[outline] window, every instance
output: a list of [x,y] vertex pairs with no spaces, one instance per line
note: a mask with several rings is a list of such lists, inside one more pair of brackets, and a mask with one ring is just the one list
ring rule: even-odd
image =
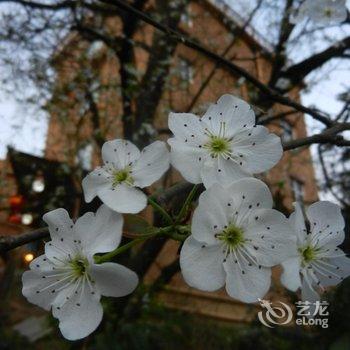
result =
[[181,79],[181,80],[187,84],[191,84],[193,81],[193,67],[191,63],[187,60],[183,58],[179,58],[178,68],[179,70],[179,75]]
[[185,11],[181,14],[181,22],[185,24],[187,27],[191,28],[193,25],[193,23],[190,9],[188,6]]
[[294,196],[294,200],[302,205],[303,205],[304,199],[304,186],[302,182],[301,181],[294,178],[292,178],[291,181],[291,185]]
[[282,130],[282,132],[281,137],[282,141],[287,142],[293,139],[293,128],[289,122],[285,120],[281,120],[280,122],[280,126]]
[[92,170],[92,161],[93,147],[91,143],[88,143],[80,148],[78,151],[76,160],[79,165],[80,163],[81,168],[86,171],[88,171]]

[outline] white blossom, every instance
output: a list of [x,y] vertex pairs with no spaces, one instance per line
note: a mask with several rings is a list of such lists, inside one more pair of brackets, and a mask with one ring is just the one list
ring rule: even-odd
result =
[[135,145],[128,141],[117,139],[105,143],[102,148],[102,157],[105,165],[94,170],[84,178],[82,184],[86,202],[91,202],[94,197],[98,196],[102,202],[114,210],[121,213],[136,213],[144,209],[147,204],[147,197],[140,188],[149,186],[160,178],[169,167],[169,154],[165,142],[157,141],[144,148],[141,153]]
[[291,23],[299,23],[305,19],[309,19],[316,24],[321,25],[329,25],[338,23],[342,22],[346,20],[347,16],[346,0],[305,0],[302,4],[298,10],[296,16],[291,16]]
[[38,257],[31,262],[29,271],[24,272],[22,279],[23,283],[23,294],[30,302],[48,310],[52,309],[53,316],[59,320],[59,327],[64,337],[71,340],[79,339],[85,337],[96,329],[100,323],[103,315],[103,311],[100,301],[101,295],[115,297],[122,297],[132,292],[138,284],[138,277],[134,272],[121,265],[109,262],[95,265],[93,257],[95,253],[109,252],[118,246],[121,239],[123,220],[121,214],[116,213],[103,204],[95,214],[91,212],[85,214],[73,223],[65,209],[57,209],[45,214],[43,218],[49,227],[51,241],[45,244],[45,254]]
[[251,178],[236,181],[228,188],[215,184],[200,195],[198,206],[194,213],[192,222],[191,235],[186,239],[180,254],[180,265],[184,279],[191,286],[206,291],[215,291],[226,285],[226,290],[229,295],[244,302],[255,302],[266,294],[270,287],[271,267],[280,263],[290,257],[292,252],[296,250],[294,238],[287,220],[284,215],[272,208],[272,196],[267,186],[259,180]]
[[293,291],[301,287],[301,297],[305,301],[313,302],[319,300],[319,296],[318,292],[322,292],[326,287],[337,284],[350,274],[350,259],[347,258],[342,250],[338,246],[344,241],[344,221],[339,206],[330,202],[324,201],[313,203],[306,211],[307,226],[301,207],[297,202],[295,205],[295,212],[290,216],[289,221],[294,228],[294,232],[297,239],[297,250],[295,256],[289,259],[282,264],[284,271],[281,277],[281,281],[285,287]]
[[178,169],[186,180],[192,183],[203,183],[207,188],[216,182],[229,186],[233,181],[246,177],[250,177],[254,174],[266,171],[275,165],[282,156],[282,148],[280,138],[274,134],[270,134],[266,128],[255,124],[255,114],[247,103],[231,95],[223,95],[216,104],[212,104],[202,118],[190,113],[170,113],[169,120],[169,127],[175,137],[167,140],[171,147],[171,161],[173,166]]

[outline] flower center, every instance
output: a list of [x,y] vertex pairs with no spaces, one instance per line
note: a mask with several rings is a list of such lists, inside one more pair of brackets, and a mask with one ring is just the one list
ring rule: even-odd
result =
[[241,228],[236,226],[232,224],[230,224],[227,228],[217,235],[217,238],[225,243],[225,245],[226,245],[232,249],[235,248],[240,245],[244,242],[244,232]]
[[127,166],[127,168],[113,172],[113,186],[120,185],[118,184],[125,183],[129,185],[132,185],[134,181],[130,174],[130,170]]
[[311,261],[315,259],[316,255],[316,250],[311,246],[307,246],[303,248],[298,249],[302,257],[304,263],[308,264]]
[[87,259],[83,257],[78,257],[70,262],[70,265],[72,269],[74,276],[78,278],[84,276],[86,273],[89,264]]
[[230,143],[228,139],[223,137],[215,136],[211,136],[209,141],[205,146],[209,151],[212,156],[217,157],[222,154],[225,154],[230,153]]
[[324,15],[327,17],[331,17],[332,15],[332,9],[328,8],[325,8],[324,11]]

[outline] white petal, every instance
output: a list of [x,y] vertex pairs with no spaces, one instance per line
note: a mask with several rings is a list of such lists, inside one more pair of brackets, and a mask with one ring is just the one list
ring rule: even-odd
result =
[[295,211],[290,215],[289,220],[289,224],[293,227],[295,234],[297,238],[298,245],[303,245],[307,237],[307,230],[305,224],[305,219],[300,204],[297,202],[294,203]]
[[232,205],[231,207],[232,213],[238,212],[236,217],[236,221],[239,225],[243,225],[246,221],[246,220],[253,210],[260,208],[265,208],[269,209],[272,208],[273,201],[271,193],[269,189],[266,184],[261,181],[257,179],[251,178],[247,178],[236,181],[228,187],[226,191],[232,199]]
[[231,253],[224,264],[224,268],[226,272],[226,289],[228,294],[232,297],[246,303],[252,303],[257,302],[259,298],[262,299],[269,289],[271,281],[271,269],[260,266],[260,267],[254,264],[249,265],[248,262],[243,259],[236,260]]
[[291,257],[298,255],[297,251],[296,240],[293,230],[285,216],[276,210],[272,209],[259,209],[257,210],[253,210],[244,229],[245,231],[245,237],[251,241],[247,243],[247,248],[251,254],[255,256],[259,264],[270,267],[281,263]]
[[[320,282],[323,287],[333,286],[339,284],[344,279],[350,275],[350,259],[345,256],[339,256],[341,257],[331,258],[325,259],[312,262],[311,265],[316,275]],[[337,248],[336,254],[339,255],[343,254],[343,251],[341,249]]]
[[149,186],[156,181],[168,170],[169,166],[169,154],[165,142],[157,141],[144,148],[139,159],[135,163],[132,168],[132,176],[135,182],[135,186],[143,188],[144,187]]
[[121,239],[122,233],[123,219],[122,215],[112,210],[107,205],[101,205],[95,214],[91,212],[85,214],[77,220],[74,226],[74,230],[76,235],[81,241],[82,246],[86,252],[88,252],[92,254],[108,252],[116,248],[119,244]]
[[215,233],[221,232],[228,223],[229,219],[229,210],[228,203],[230,199],[225,190],[220,184],[214,184],[212,187],[202,193],[199,198],[199,205],[195,210],[193,216],[191,229],[193,237],[200,242],[205,242],[209,244],[216,244],[217,242],[216,238],[214,237]]
[[226,94],[219,98],[216,104],[212,104],[208,109],[202,119],[209,127],[210,131],[211,131],[218,135],[220,131],[220,123],[225,122],[225,137],[231,137],[238,132],[239,132],[247,127],[252,127],[255,123],[255,115],[250,105],[244,101],[232,95]]
[[65,281],[61,282],[58,281],[54,278],[43,278],[43,276],[47,276],[56,272],[53,271],[49,272],[43,272],[39,270],[30,270],[24,272],[22,276],[22,284],[23,282],[22,294],[26,297],[28,301],[45,309],[46,310],[50,310],[52,304],[57,295],[56,291],[66,283]]
[[300,260],[297,256],[292,258],[288,259],[281,264],[283,268],[283,271],[281,277],[281,283],[288,289],[295,292],[297,289],[301,287],[300,268]]
[[134,162],[136,160],[140,157],[140,152],[138,148],[132,143],[128,141],[120,139],[115,140],[106,142],[102,147],[102,157],[105,164],[109,164],[113,165],[116,169],[124,169],[130,162]]
[[69,261],[71,257],[73,257],[80,248],[78,240],[79,238],[75,237],[74,232],[71,237],[58,240],[56,239],[45,243],[45,254],[48,259],[56,266],[61,267],[65,264],[65,262]]
[[43,220],[48,224],[51,238],[59,240],[62,238],[69,238],[72,234],[73,222],[70,218],[68,212],[62,208],[58,208],[43,215]]
[[54,267],[54,266],[49,259],[48,260],[45,254],[43,254],[32,260],[29,266],[31,270],[35,270],[43,272],[46,271],[52,271],[52,267]]
[[114,263],[107,262],[99,265],[95,264],[91,266],[91,276],[96,283],[97,287],[101,294],[105,296],[116,297],[121,297],[129,294],[133,292],[137,286],[138,282],[138,276],[134,272],[127,268],[121,265]]
[[206,160],[207,154],[203,149],[196,146],[190,146],[174,138],[172,138],[167,141],[171,147],[171,163],[181,174],[187,181],[191,183],[198,184],[202,182],[200,174],[200,170],[204,161]]
[[[320,296],[319,295],[316,291],[311,284],[311,278],[308,274],[307,272],[303,272],[302,284],[301,289],[301,297],[303,301],[308,301],[312,303],[316,302],[316,301],[320,300]],[[310,305],[310,308],[312,308],[312,305]]]
[[196,115],[189,113],[170,113],[168,122],[169,128],[172,132],[177,140],[189,144],[189,145],[198,147],[200,145],[204,145],[208,141],[208,137],[205,134],[204,126],[202,124],[200,120]]
[[95,196],[97,196],[98,192],[106,188],[111,186],[112,182],[109,178],[110,175],[102,168],[98,168],[86,175],[82,181],[82,184],[85,200],[88,203],[92,201]]
[[115,189],[110,188],[100,191],[98,195],[102,202],[112,209],[118,212],[123,213],[138,213],[146,207],[147,203],[147,198],[145,194],[139,189],[122,184],[115,186]]
[[334,245],[338,245],[342,243],[344,239],[344,229],[345,223],[339,206],[333,203],[326,201],[320,201],[312,204],[307,210],[307,216],[310,222],[311,230],[311,235],[315,242],[316,241],[318,246],[322,246],[330,243]]
[[239,164],[232,160],[223,159],[221,156],[217,159],[213,159],[209,158],[204,164],[201,170],[201,176],[204,184],[206,188],[210,187],[215,183],[219,183],[225,186],[230,186],[233,182],[246,177],[251,177],[251,174],[245,171]]
[[64,337],[69,340],[75,340],[83,338],[87,336],[95,330],[101,322],[103,314],[103,310],[99,298],[99,294],[92,294],[86,283],[84,287],[77,290],[77,294],[74,293],[70,299],[62,306],[57,307],[53,307],[53,316],[59,320],[59,327]]
[[188,285],[204,291],[214,291],[219,289],[224,285],[225,279],[225,275],[222,263],[223,259],[223,254],[220,246],[204,246],[204,244],[195,240],[191,235],[184,243],[180,255],[180,265],[183,277]]
[[281,158],[283,154],[283,149],[281,143],[280,137],[274,134],[269,132],[267,128],[258,125],[258,126],[247,130],[235,136],[232,142],[232,147],[234,154],[243,155],[243,163],[245,170],[251,173],[260,173],[271,169]]
[[310,303],[311,304],[308,304],[309,307],[307,311],[310,315],[306,317],[312,318],[313,313],[315,312],[316,308],[315,302],[321,299],[319,295],[314,288],[311,283],[311,278],[308,273],[303,272],[303,275],[301,289],[301,299]]

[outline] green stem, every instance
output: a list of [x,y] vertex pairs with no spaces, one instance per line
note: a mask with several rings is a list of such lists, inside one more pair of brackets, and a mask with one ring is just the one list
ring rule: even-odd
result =
[[109,261],[114,257],[126,251],[136,245],[144,241],[157,235],[169,235],[170,231],[174,230],[173,226],[167,226],[169,227],[159,228],[156,229],[152,232],[147,234],[143,234],[131,241],[122,246],[119,247],[112,251],[100,256],[96,256],[94,257],[95,263],[101,263]]
[[148,199],[149,204],[154,208],[154,210],[158,211],[163,217],[169,225],[171,225],[173,224],[173,220],[169,214],[157,203],[150,197]]
[[121,246],[114,250],[101,256],[96,256],[94,257],[95,263],[99,264],[101,263],[110,261],[111,259],[117,255],[122,253],[127,250],[139,243],[140,243],[146,239],[144,238],[138,238],[129,242],[122,246]]
[[190,206],[197,191],[199,187],[199,185],[194,185],[192,189],[186,199],[180,211],[175,220],[176,223],[179,223],[184,218],[188,211],[189,207]]

